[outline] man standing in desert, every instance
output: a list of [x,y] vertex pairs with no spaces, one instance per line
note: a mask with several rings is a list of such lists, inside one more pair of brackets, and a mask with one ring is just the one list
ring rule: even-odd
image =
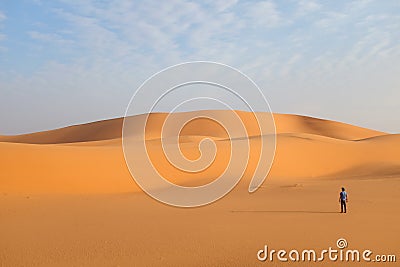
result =
[[339,201],[341,205],[341,213],[346,213],[347,209],[346,211],[346,203],[348,200],[347,195],[347,191],[346,193],[345,188],[342,187],[341,189],[342,191],[340,192]]

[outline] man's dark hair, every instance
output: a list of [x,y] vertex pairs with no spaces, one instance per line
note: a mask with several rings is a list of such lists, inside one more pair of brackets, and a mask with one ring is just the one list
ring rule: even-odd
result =
[[344,187],[340,188],[343,190],[341,191],[345,191],[345,188]]

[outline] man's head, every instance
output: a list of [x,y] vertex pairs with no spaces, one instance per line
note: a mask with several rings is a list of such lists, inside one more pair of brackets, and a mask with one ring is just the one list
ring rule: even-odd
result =
[[343,187],[340,189],[343,191],[345,191],[345,188]]

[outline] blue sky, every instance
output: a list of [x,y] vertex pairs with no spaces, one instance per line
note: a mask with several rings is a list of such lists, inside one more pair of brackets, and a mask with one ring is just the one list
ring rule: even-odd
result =
[[197,60],[217,61],[239,69],[249,76],[262,88],[274,112],[301,114],[337,120],[389,132],[400,132],[399,104],[400,94],[400,1],[260,1],[212,0],[200,1],[91,1],[0,1],[0,134],[12,134],[36,131],[91,121],[122,116],[133,93],[148,77],[166,67],[186,61]]

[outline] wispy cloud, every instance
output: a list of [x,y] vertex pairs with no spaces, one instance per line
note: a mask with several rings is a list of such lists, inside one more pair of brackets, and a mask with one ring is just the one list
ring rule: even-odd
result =
[[350,18],[347,13],[341,12],[335,12],[329,11],[323,13],[323,17],[317,21],[316,21],[315,25],[320,28],[324,30],[335,31],[342,29],[342,27],[346,22],[346,20]]
[[318,2],[311,0],[300,0],[302,1],[298,1],[298,5],[296,13],[297,16],[304,16],[317,11],[321,9],[321,4],[318,3]]
[[7,51],[6,47],[2,46],[1,43],[1,42],[7,38],[6,33],[5,35],[2,31],[3,26],[4,27],[2,23],[4,21],[8,18],[7,17],[0,9],[0,52],[4,52]]
[[0,10],[0,22],[5,20],[7,18],[5,14]]
[[208,0],[204,2],[210,5],[214,9],[218,12],[222,12],[227,10],[235,6],[239,1],[237,0]]
[[244,13],[246,17],[248,24],[251,25],[261,26],[266,28],[275,27],[280,23],[284,21],[280,13],[277,8],[276,4],[272,1],[260,1],[255,3],[248,2],[244,10]]
[[63,38],[61,35],[54,33],[43,33],[35,31],[29,31],[28,34],[31,38],[36,40],[53,43],[62,44],[69,44],[74,43],[72,42],[74,41]]

